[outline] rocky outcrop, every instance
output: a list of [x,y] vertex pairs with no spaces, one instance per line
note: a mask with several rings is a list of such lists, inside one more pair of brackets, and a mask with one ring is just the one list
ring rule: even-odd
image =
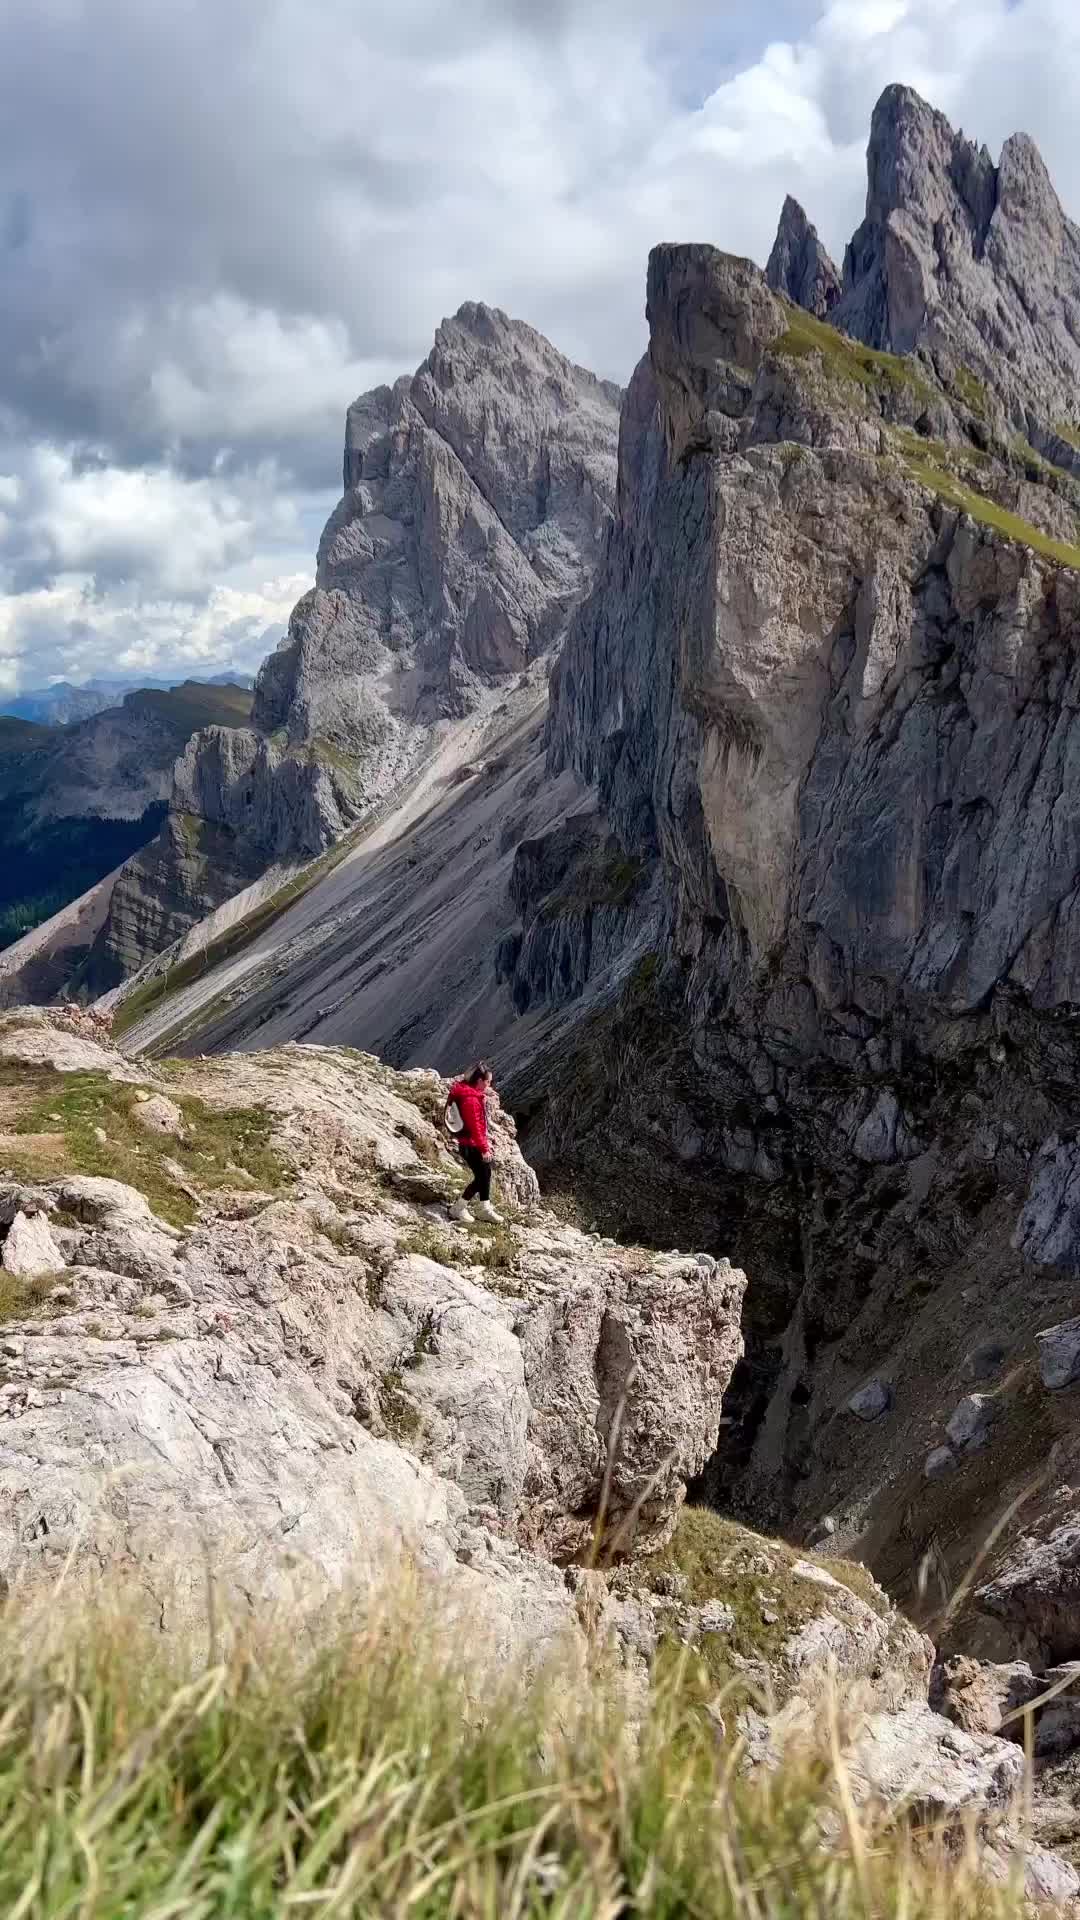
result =
[[[355,1602],[410,1572],[430,1589],[446,1647],[497,1674],[570,1676],[572,1709],[601,1657],[605,1687],[617,1673],[632,1709],[658,1660],[674,1654],[687,1704],[745,1770],[836,1720],[855,1792],[897,1811],[990,1820],[1007,1813],[1022,1755],[1016,1744],[953,1727],[925,1706],[933,1649],[859,1566],[816,1559],[683,1502],[685,1486],[716,1442],[724,1390],[738,1355],[744,1275],[709,1255],[658,1254],[566,1227],[543,1209],[510,1120],[496,1101],[491,1117],[502,1225],[468,1231],[447,1219],[444,1201],[461,1183],[438,1127],[447,1082],[432,1072],[395,1073],[353,1049],[295,1048],[158,1069],[116,1054],[103,1018],[31,1011],[0,1023],[0,1579],[25,1591],[123,1593],[168,1634],[317,1608],[343,1590]],[[1040,1871],[1069,1875],[1065,1863],[1040,1853]]]
[[[4,1296],[0,1398],[0,1572],[7,1581],[51,1576],[72,1554],[83,1573],[134,1566],[164,1625],[176,1625],[205,1605],[207,1569],[231,1605],[266,1606],[293,1590],[306,1606],[408,1551],[447,1583],[447,1605],[475,1608],[507,1652],[541,1654],[575,1622],[572,1593],[557,1568],[606,1544],[619,1562],[669,1541],[686,1487],[716,1442],[724,1387],[737,1358],[743,1277],[724,1262],[605,1246],[544,1214],[506,1116],[492,1118],[500,1196],[515,1216],[493,1234],[453,1226],[442,1202],[461,1182],[435,1128],[446,1087],[436,1074],[393,1075],[370,1057],[313,1049],[194,1066],[162,1085],[112,1051],[100,1030],[83,1020],[29,1018],[0,1032],[0,1091],[6,1123],[55,1104],[52,1154],[35,1132],[0,1135],[0,1260],[20,1293]],[[88,1136],[76,1115],[93,1082],[102,1125]],[[77,1169],[32,1177],[59,1150]],[[128,1178],[77,1171],[84,1154]]]
[[766,280],[772,289],[819,318],[826,319],[839,300],[842,292],[841,276],[800,204],[789,194],[785,200],[773,246],[765,270]]
[[[1080,294],[1080,230],[1063,211],[1036,146],[1025,133],[1008,138],[995,167],[988,150],[963,136],[908,86],[891,86],[874,110],[868,152],[868,187],[865,218],[846,249],[842,295],[829,316],[837,326],[875,347],[903,354],[917,347],[942,348],[1003,399],[1014,422],[1040,444],[1059,424],[1075,420],[1080,357],[1075,317]],[[812,274],[804,296],[789,278],[781,290],[814,313],[821,311]],[[1070,466],[1075,458],[1066,439],[1054,454]]]

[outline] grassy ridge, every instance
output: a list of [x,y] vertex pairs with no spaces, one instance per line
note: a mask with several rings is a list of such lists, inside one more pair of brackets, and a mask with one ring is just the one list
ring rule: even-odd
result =
[[926,404],[935,398],[932,390],[910,362],[899,356],[867,347],[801,309],[787,303],[788,327],[772,349],[782,357],[797,358],[819,355],[826,374],[861,386],[874,393],[895,392],[907,388]]
[[[744,1781],[717,1748],[701,1715],[687,1716],[676,1672],[653,1697],[636,1742],[596,1690],[556,1673],[527,1692],[480,1685],[430,1629],[435,1616],[419,1591],[398,1580],[382,1614],[343,1604],[319,1625],[264,1620],[221,1650],[180,1646],[141,1628],[122,1604],[82,1606],[66,1626],[51,1600],[32,1615],[10,1606],[0,1629],[0,1912],[35,1920],[281,1920],[306,1913],[355,1920],[830,1920],[1019,1920],[1021,1905],[1007,1888],[980,1885],[966,1856],[851,1811],[824,1730],[820,1755],[794,1770]],[[838,1838],[823,1845],[825,1818]]]

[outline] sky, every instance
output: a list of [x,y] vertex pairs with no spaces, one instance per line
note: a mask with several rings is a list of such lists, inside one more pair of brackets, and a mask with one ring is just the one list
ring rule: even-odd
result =
[[1080,7],[1075,0],[756,0],[475,0],[0,0],[0,693],[65,677],[253,668],[280,636],[292,605],[311,583],[318,532],[339,492],[344,409],[363,390],[418,366],[442,317],[473,298],[530,321],[579,362],[624,381],[645,345],[644,288],[648,248],[660,240],[703,240],[765,261],[785,191],[800,197],[836,258],[862,214],[869,112],[885,84],[905,80],[996,153],[1012,130],[1038,140],[1068,211],[1080,215]]

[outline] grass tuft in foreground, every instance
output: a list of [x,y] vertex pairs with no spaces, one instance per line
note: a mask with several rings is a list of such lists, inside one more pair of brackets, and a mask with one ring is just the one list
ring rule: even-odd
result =
[[[716,1749],[703,1716],[687,1716],[676,1675],[655,1697],[636,1744],[601,1697],[556,1676],[529,1691],[479,1691],[454,1660],[439,1657],[417,1611],[395,1586],[391,1621],[341,1607],[318,1627],[281,1620],[235,1639],[229,1651],[199,1655],[137,1627],[124,1609],[86,1606],[66,1629],[51,1601],[30,1617],[11,1607],[0,1630],[0,1911],[23,1920],[269,1920],[304,1913],[369,1920],[789,1920],[1019,1920],[1020,1905],[1006,1888],[980,1885],[966,1855],[846,1811],[826,1739],[813,1765],[744,1782]],[[825,1816],[839,1839],[823,1842]]]

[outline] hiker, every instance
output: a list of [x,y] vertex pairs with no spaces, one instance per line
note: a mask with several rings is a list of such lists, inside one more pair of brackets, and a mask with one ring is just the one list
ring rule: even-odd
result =
[[[487,1063],[480,1061],[466,1077],[455,1081],[451,1086],[445,1111],[446,1125],[455,1138],[459,1152],[474,1177],[463,1195],[450,1209],[450,1217],[458,1222],[471,1223],[475,1217],[484,1222],[497,1223],[500,1219],[490,1201],[492,1162],[487,1125],[487,1093],[492,1083],[492,1072]],[[469,1201],[476,1201],[475,1216],[469,1209]]]

